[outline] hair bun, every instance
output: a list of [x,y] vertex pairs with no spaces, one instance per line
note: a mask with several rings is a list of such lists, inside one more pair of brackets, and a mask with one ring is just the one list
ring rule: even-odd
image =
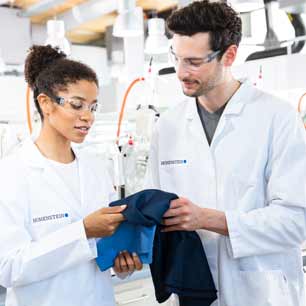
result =
[[54,48],[50,45],[45,46],[39,45],[34,45],[29,49],[29,53],[26,59],[25,64],[24,75],[25,73],[25,79],[29,86],[33,89],[37,78],[41,71],[50,65],[55,61],[66,58],[66,54],[58,49],[60,48]]

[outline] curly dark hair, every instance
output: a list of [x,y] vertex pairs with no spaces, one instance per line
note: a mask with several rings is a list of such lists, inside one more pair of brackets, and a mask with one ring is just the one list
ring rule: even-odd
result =
[[187,6],[173,12],[167,20],[167,26],[170,32],[181,35],[190,36],[202,32],[210,33],[210,46],[213,51],[220,50],[219,59],[220,59],[230,45],[234,45],[239,46],[242,35],[242,24],[241,19],[235,11],[227,4],[223,2],[210,2],[207,0],[195,1]]
[[47,95],[55,96],[59,90],[65,91],[68,84],[75,83],[81,80],[86,80],[94,83],[99,86],[97,75],[90,67],[80,62],[68,59],[65,53],[61,52],[58,48],[54,48],[49,45],[45,46],[33,45],[30,49],[25,62],[25,67],[24,71],[25,75],[25,79],[29,86],[33,91],[35,105],[43,121],[43,114],[39,105],[37,98],[40,93],[44,93]]

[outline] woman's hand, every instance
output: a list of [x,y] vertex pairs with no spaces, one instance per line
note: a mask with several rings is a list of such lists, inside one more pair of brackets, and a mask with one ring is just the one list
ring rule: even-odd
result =
[[85,217],[83,221],[87,238],[96,238],[110,236],[114,233],[122,221],[124,221],[124,217],[121,212],[126,208],[126,205],[119,206],[109,207],[102,208],[96,211]]
[[130,253],[126,251],[122,251],[116,258],[115,260],[115,264],[113,268],[116,273],[124,273],[128,272],[131,273],[135,271],[136,270],[141,270],[143,266],[143,265],[140,259],[136,253],[130,254]]

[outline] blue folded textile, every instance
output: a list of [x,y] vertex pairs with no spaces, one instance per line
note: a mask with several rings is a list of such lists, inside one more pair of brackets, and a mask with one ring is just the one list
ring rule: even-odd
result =
[[171,200],[178,198],[177,195],[153,189],[145,190],[120,200],[112,202],[109,206],[117,206],[125,204],[128,206],[123,213],[126,219],[118,228],[116,232],[112,236],[99,239],[98,244],[97,243],[98,256],[96,260],[101,271],[104,271],[113,266],[115,258],[118,256],[119,252],[125,250],[131,253],[133,252],[137,253],[143,263],[148,264],[152,263],[152,256],[153,242],[155,233],[156,225],[161,224],[162,217],[169,207]]
[[115,259],[120,251],[124,250],[137,253],[143,263],[149,263],[155,291],[156,298],[159,303],[166,301],[172,293],[176,293],[179,297],[179,302],[180,306],[209,306],[217,297],[214,283],[203,247],[200,239],[196,232],[181,231],[167,232],[161,232],[162,226],[161,222],[164,214],[169,209],[170,201],[178,197],[174,194],[152,189],[150,190],[145,190],[118,201],[112,202],[109,206],[114,206],[127,204],[127,208],[123,213],[126,219],[112,236],[100,239],[97,245],[98,253],[97,263],[101,270],[103,271],[113,266]]

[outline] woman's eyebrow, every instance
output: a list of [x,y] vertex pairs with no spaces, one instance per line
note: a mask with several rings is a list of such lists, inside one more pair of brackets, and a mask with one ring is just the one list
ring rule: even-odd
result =
[[[77,99],[82,101],[86,101],[87,100],[83,97],[78,96],[74,96],[70,98],[73,99]],[[98,102],[98,100],[96,99],[91,102],[89,103],[93,104]]]
[[79,96],[73,96],[70,98],[75,99],[79,99],[80,100],[85,101],[87,100],[83,97]]

